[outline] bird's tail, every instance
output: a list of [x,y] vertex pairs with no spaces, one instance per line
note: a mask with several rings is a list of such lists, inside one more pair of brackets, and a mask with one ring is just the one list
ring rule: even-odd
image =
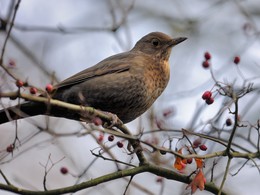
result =
[[35,102],[26,102],[12,107],[10,107],[0,110],[0,124],[7,123],[7,122],[22,118],[25,118],[33,116],[46,114],[48,109],[47,110],[47,106],[43,103]]

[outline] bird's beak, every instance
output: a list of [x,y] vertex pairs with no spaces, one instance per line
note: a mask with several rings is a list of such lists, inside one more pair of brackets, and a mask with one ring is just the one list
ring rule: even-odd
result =
[[179,38],[175,38],[170,41],[169,40],[169,45],[167,46],[172,47],[186,40],[188,38],[184,37],[177,37]]

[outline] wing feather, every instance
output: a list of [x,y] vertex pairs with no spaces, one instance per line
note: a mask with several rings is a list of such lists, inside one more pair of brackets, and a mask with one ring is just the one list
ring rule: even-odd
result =
[[131,53],[127,52],[119,54],[118,54],[105,59],[94,66],[93,66],[82,71],[74,75],[55,85],[55,89],[66,87],[80,83],[81,83],[92,78],[108,74],[124,72],[124,71],[128,71],[130,69],[130,65],[131,63],[129,61]]

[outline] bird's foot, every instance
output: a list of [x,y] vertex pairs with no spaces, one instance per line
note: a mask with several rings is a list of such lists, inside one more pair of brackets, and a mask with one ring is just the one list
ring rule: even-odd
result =
[[105,123],[104,126],[104,127],[108,128],[112,128],[112,127],[117,125],[121,125],[124,123],[116,116],[118,115],[108,112],[104,112],[104,114],[108,115],[110,119],[111,119],[109,123]]

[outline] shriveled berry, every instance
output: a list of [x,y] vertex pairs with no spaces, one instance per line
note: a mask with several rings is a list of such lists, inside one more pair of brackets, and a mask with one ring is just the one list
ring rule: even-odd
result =
[[208,68],[210,65],[209,61],[205,60],[206,61],[203,61],[202,65],[204,68]]
[[65,175],[66,174],[68,173],[68,168],[64,167],[61,167],[60,172]]
[[16,86],[19,87],[19,88],[24,86],[24,82],[20,80],[17,80],[16,82]]
[[31,95],[32,94],[36,94],[37,93],[37,89],[35,87],[31,87],[30,90]]
[[232,61],[236,64],[238,64],[240,61],[240,57],[239,56],[235,56],[234,59],[234,61]]
[[210,60],[211,58],[211,54],[209,52],[205,52],[204,56],[206,60]]
[[117,144],[118,147],[121,148],[125,145],[120,141],[118,141]]
[[50,93],[53,91],[53,85],[49,84],[47,84],[45,89],[46,89],[47,92]]
[[226,126],[231,126],[232,125],[232,121],[229,117],[227,120],[226,118]]
[[192,158],[188,158],[187,161],[188,164],[191,164],[193,160]]
[[198,138],[197,139],[193,141],[193,148],[198,148],[201,144],[201,140],[202,139]]
[[205,100],[205,102],[209,105],[213,103],[214,102],[214,98],[210,97],[210,98]]
[[114,135],[109,135],[108,137],[108,141],[110,141],[110,142],[114,141]]
[[6,151],[9,153],[13,152],[14,148],[14,145],[13,144],[9,144],[11,145],[7,146]]
[[207,150],[207,146],[203,144],[204,145],[200,145],[199,147],[202,151],[206,151]]
[[202,98],[203,100],[210,99],[211,95],[212,97],[212,92],[210,91],[205,91],[202,96]]

